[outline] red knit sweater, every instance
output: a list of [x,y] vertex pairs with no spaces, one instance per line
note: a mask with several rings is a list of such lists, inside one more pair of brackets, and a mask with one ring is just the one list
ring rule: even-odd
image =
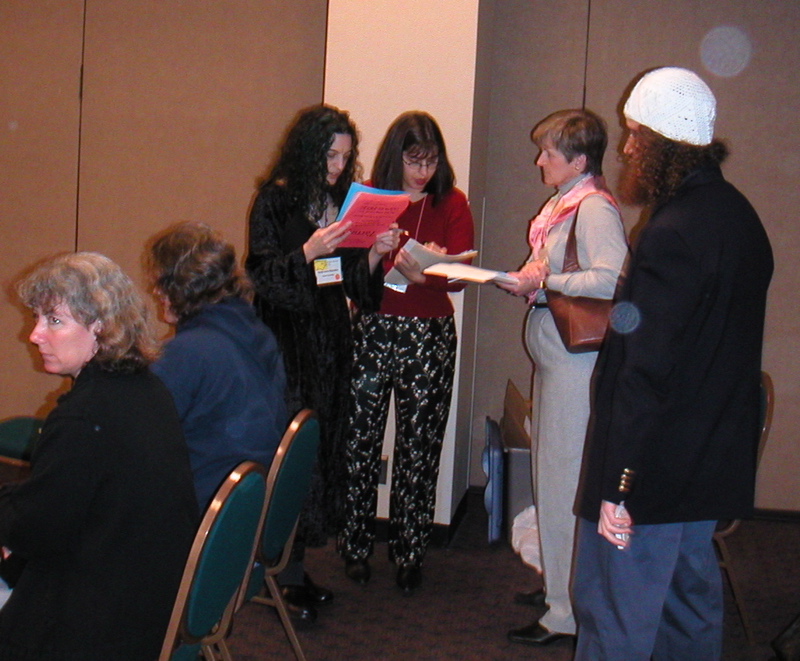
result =
[[[449,255],[473,249],[473,220],[466,197],[459,189],[454,188],[434,206],[432,194],[410,205],[397,220],[400,228],[406,231],[420,243],[434,242],[445,249]],[[400,293],[385,286],[380,312],[388,315],[425,318],[447,316],[453,314],[453,308],[447,293],[459,291],[467,285],[463,282],[449,284],[446,278],[437,276],[427,276],[425,285],[409,284],[405,293]],[[392,252],[383,259],[384,275],[391,269],[396,253]]]

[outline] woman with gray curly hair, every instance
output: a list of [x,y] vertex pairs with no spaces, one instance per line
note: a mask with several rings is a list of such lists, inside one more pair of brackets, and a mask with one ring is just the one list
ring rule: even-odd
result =
[[198,518],[187,452],[174,404],[166,387],[146,368],[156,355],[156,346],[145,307],[131,280],[108,257],[85,252],[57,256],[38,265],[17,286],[22,303],[33,311],[34,325],[29,340],[39,348],[45,371],[73,379],[72,387],[47,417],[33,455],[31,475],[26,481],[0,488],[0,545],[11,550],[23,568],[13,579],[14,589],[0,616],[0,659],[107,659],[136,661],[157,657]]

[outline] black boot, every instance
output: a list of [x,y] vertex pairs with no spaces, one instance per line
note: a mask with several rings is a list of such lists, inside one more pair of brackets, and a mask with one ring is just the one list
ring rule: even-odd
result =
[[359,560],[353,560],[347,559],[345,562],[345,574],[352,580],[360,585],[365,585],[369,582],[371,575],[371,569],[367,559]]
[[304,582],[303,587],[306,589],[308,601],[314,605],[325,605],[331,603],[334,598],[334,593],[329,589],[315,584],[307,573],[304,573]]
[[406,566],[402,566],[398,569],[396,581],[398,586],[401,588],[406,595],[412,594],[420,585],[422,580],[421,569],[418,565],[407,565]]
[[304,585],[286,585],[281,587],[281,591],[290,617],[297,621],[307,623],[313,623],[317,618],[317,611],[314,605],[310,602],[308,593]]

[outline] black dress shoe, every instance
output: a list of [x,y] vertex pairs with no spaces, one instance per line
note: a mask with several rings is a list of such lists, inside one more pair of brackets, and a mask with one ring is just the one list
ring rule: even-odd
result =
[[402,589],[405,594],[410,594],[420,586],[422,578],[421,569],[415,565],[410,565],[406,566],[401,566],[398,570],[396,580],[398,586]]
[[325,605],[331,603],[334,598],[334,593],[329,589],[315,584],[307,573],[304,573],[304,582],[303,586],[306,590],[308,599],[313,605]]
[[345,561],[345,574],[352,580],[360,585],[365,585],[369,582],[371,575],[371,571],[368,560],[351,560],[349,559]]
[[514,597],[514,602],[518,604],[540,607],[546,605],[546,597],[543,589],[539,589],[531,592],[517,592]]
[[508,632],[508,639],[512,642],[538,646],[546,646],[556,641],[567,638],[574,638],[575,636],[571,634],[550,631],[543,627],[538,621],[533,624],[519,629],[513,629]]
[[280,587],[288,613],[296,621],[307,623],[313,623],[317,618],[317,613],[316,609],[309,599],[308,593],[305,586],[297,585],[288,585]]

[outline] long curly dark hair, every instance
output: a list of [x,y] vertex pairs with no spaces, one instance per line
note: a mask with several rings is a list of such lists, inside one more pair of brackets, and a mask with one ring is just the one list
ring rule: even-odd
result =
[[[361,174],[358,162],[358,137],[357,130],[348,113],[326,104],[319,104],[300,111],[289,130],[280,152],[279,158],[262,186],[279,185],[285,186],[294,206],[306,210],[310,221],[314,222],[326,212],[328,193],[336,205],[340,207],[351,184]],[[327,154],[337,134],[348,134],[352,140],[352,152],[344,169],[332,187],[327,182]]]
[[728,148],[722,141],[714,139],[708,146],[697,146],[669,139],[641,124],[637,131],[632,153],[628,156],[620,184],[621,198],[626,202],[634,204],[649,205],[662,203],[673,197],[688,174],[698,169],[718,166],[728,157]]

